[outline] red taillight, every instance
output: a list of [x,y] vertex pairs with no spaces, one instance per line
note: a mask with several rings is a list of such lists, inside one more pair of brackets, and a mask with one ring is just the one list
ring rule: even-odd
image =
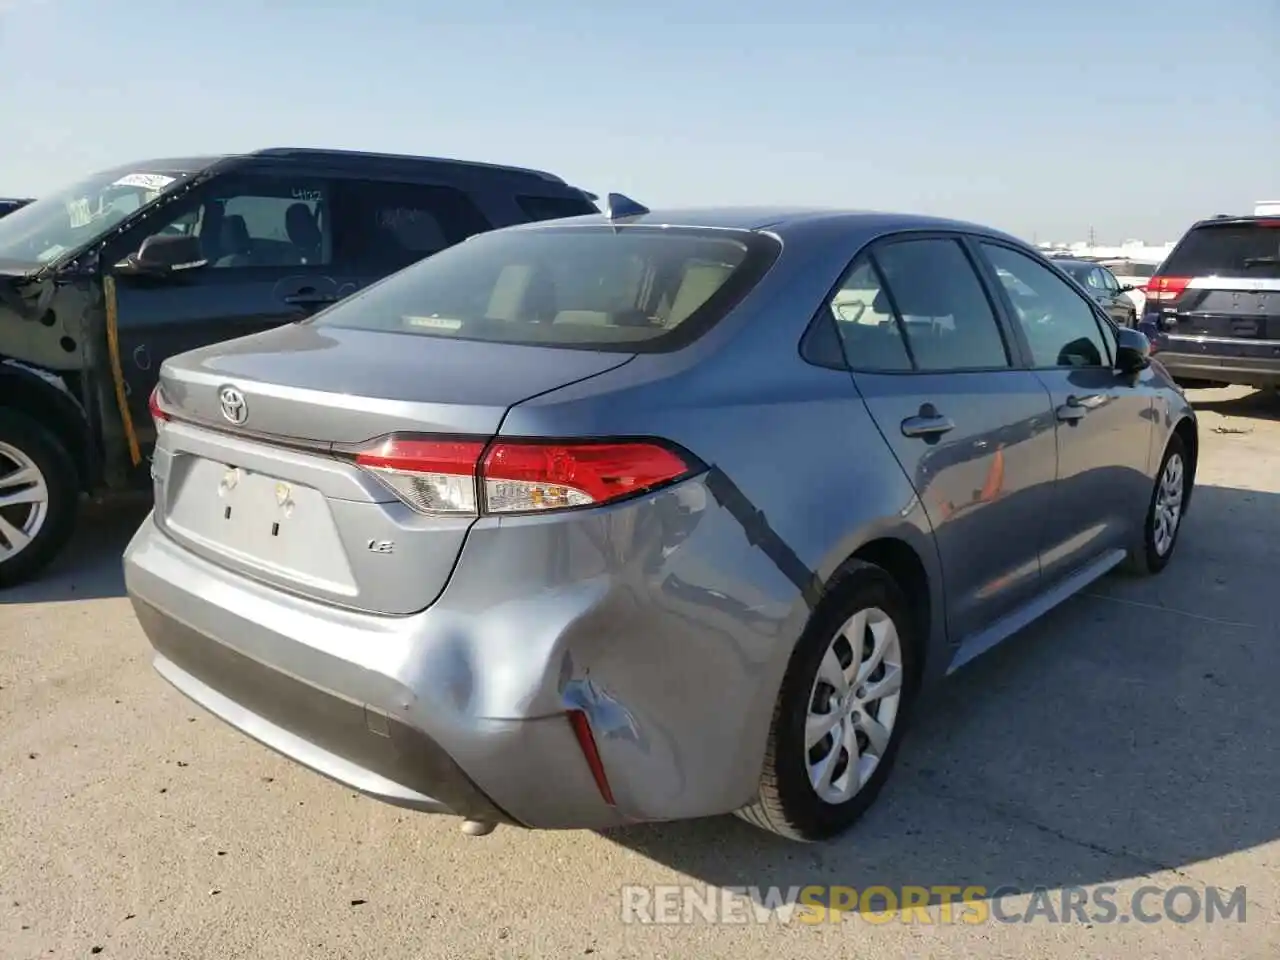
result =
[[690,467],[680,456],[660,445],[648,443],[596,443],[574,444],[510,443],[498,442],[491,447],[482,464],[485,505],[488,512],[521,512],[602,504],[664,485],[689,473]]
[[1191,281],[1191,278],[1183,277],[1157,276],[1151,278],[1146,287],[1146,295],[1149,300],[1159,302],[1172,302],[1180,298]]
[[476,469],[486,443],[479,441],[428,440],[391,437],[355,455],[355,463],[371,471],[411,508],[426,514],[477,514]]
[[1255,222],[1257,226],[1267,228],[1280,228],[1280,219],[1260,220]]
[[161,407],[160,398],[161,392],[158,384],[149,395],[148,406],[149,412],[158,430],[162,424],[170,420],[171,416]]
[[608,442],[554,443],[524,441],[495,443],[488,447],[483,441],[391,437],[355,454],[355,463],[373,472],[412,508],[426,514],[526,513],[604,504],[663,486],[690,474],[693,465],[662,444],[647,442]]
[[601,796],[609,806],[615,806],[615,801],[586,712],[578,709],[568,711],[568,718],[580,748],[586,760]]

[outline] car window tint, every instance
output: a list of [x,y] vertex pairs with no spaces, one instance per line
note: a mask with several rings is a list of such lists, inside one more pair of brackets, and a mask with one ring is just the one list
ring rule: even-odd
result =
[[409,335],[632,352],[665,350],[693,339],[732,310],[771,265],[780,246],[771,237],[755,232],[666,227],[557,224],[487,232],[423,260],[322,313],[315,324]]
[[902,323],[916,367],[924,371],[996,368],[1009,366],[1009,359],[996,316],[966,253],[957,241],[945,239],[924,239],[888,243],[875,250],[874,257]]
[[849,368],[864,371],[904,371],[912,369],[912,363],[903,339],[902,330],[883,291],[881,282],[869,259],[863,256],[853,264],[842,280],[838,289],[826,306],[835,322]]
[[1051,270],[1030,257],[1008,247],[985,243],[980,244],[1002,280],[1018,321],[1030,345],[1034,366],[1042,367],[1106,366],[1108,354],[1096,315],[1088,302]]
[[222,269],[323,265],[332,261],[332,236],[327,217],[328,186],[323,180],[245,176],[214,181],[209,191],[202,194],[195,208],[183,203],[181,212],[164,226],[149,233],[194,235],[198,237],[209,268]]
[[538,221],[571,217],[598,213],[599,212],[586,198],[556,197],[529,195],[523,195],[516,198],[518,204],[527,218],[532,221]]
[[1168,276],[1193,277],[1212,276],[1257,279],[1280,279],[1280,229],[1275,218],[1253,222],[1216,224],[1203,224],[1191,229],[1178,244],[1164,264],[1161,273]]
[[468,195],[452,187],[377,181],[351,181],[335,183],[334,207],[337,229],[335,258],[342,266],[378,273],[393,272],[493,227]]

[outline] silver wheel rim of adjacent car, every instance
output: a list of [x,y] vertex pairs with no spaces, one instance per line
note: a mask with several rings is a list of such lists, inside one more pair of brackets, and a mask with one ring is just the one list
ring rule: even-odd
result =
[[1175,452],[1168,459],[1160,476],[1153,511],[1153,547],[1160,557],[1166,556],[1171,549],[1180,523],[1184,493],[1184,464],[1181,456]]
[[853,614],[827,646],[810,693],[805,729],[806,766],[810,782],[818,797],[829,804],[840,804],[852,798],[870,779],[888,749],[899,711],[903,686],[902,643],[894,620],[880,608],[868,607]]
[[39,533],[47,520],[49,505],[49,490],[45,477],[31,457],[18,448],[0,441],[0,562],[12,559],[24,550]]

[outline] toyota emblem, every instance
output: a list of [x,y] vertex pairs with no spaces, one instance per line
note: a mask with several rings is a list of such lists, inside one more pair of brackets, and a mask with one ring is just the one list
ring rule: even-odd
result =
[[245,398],[242,392],[233,386],[224,386],[219,393],[219,399],[222,414],[226,420],[237,425],[243,424],[247,419],[247,406]]

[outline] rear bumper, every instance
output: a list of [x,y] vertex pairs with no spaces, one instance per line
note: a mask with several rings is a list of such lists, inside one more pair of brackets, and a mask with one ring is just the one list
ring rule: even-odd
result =
[[604,802],[564,713],[519,719],[496,719],[467,715],[465,677],[447,678],[454,696],[440,696],[435,683],[414,681],[426,669],[419,618],[379,618],[329,611],[220,570],[173,543],[148,517],[125,552],[126,585],[138,622],[154,648],[154,668],[185,695],[237,729],[300,764],[374,798],[405,808],[538,827],[608,827],[630,819]]
[[134,612],[156,650],[154,664],[158,672],[180,691],[228,723],[283,754],[331,778],[387,803],[428,812],[451,812],[476,820],[515,822],[480,791],[437,742],[412,726],[293,678],[204,635],[147,602],[133,598]]
[[[724,544],[741,542],[742,527],[697,478],[648,498],[550,520],[540,517],[480,521],[472,530],[443,596],[424,612],[396,618],[347,610],[295,596],[209,562],[177,543],[147,518],[124,553],[125,584],[141,625],[155,650],[155,668],[183,693],[244,733],[307,767],[381,800],[409,808],[547,828],[604,828],[638,821],[678,819],[727,813],[755,799],[775,694],[807,611],[796,588],[758,551],[726,551]],[[567,716],[570,709],[583,710],[590,723],[615,803],[606,803]]]
[[1251,342],[1216,339],[1172,336],[1167,334],[1156,334],[1155,341],[1158,351],[1156,355],[1172,376],[1188,379],[1197,379],[1220,383],[1264,387],[1280,383],[1280,342],[1274,341]]

